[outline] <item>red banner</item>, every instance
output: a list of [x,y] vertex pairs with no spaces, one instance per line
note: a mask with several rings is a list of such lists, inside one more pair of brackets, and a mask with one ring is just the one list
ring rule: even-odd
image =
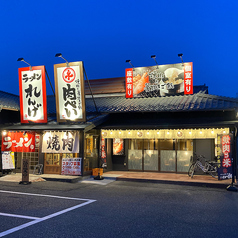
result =
[[133,69],[131,68],[127,68],[126,71],[126,98],[133,98]]
[[6,135],[2,136],[2,151],[22,152],[35,152],[35,133],[33,132],[26,132],[28,133],[22,132],[8,132]]
[[187,94],[193,94],[193,66],[192,62],[188,63],[184,63],[184,92],[185,96]]

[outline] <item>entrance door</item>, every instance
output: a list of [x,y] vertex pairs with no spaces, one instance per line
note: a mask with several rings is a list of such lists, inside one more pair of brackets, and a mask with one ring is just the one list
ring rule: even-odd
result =
[[131,170],[142,170],[142,166],[143,144],[143,140],[141,139],[132,139],[129,141],[128,158],[128,169]]
[[159,169],[158,156],[158,140],[156,139],[144,139],[146,140],[140,139],[132,139],[129,141],[128,160],[128,168],[129,170],[150,171],[158,171]]
[[158,171],[159,164],[158,163],[158,139],[145,139],[144,142],[143,160],[143,170],[146,171]]
[[44,172],[46,174],[59,174],[61,173],[60,158],[60,154],[54,154],[50,153],[52,154],[45,154]]
[[175,144],[175,140],[171,139],[163,139],[165,140],[160,140],[160,170],[163,172],[176,172],[176,157]]

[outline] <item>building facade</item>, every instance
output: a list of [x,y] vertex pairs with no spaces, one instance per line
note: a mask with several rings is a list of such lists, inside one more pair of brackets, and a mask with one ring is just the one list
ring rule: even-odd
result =
[[[95,167],[103,167],[105,171],[115,170],[142,171],[177,173],[187,173],[194,154],[203,154],[208,161],[212,161],[219,152],[219,135],[225,135],[230,134],[234,135],[233,154],[236,167],[236,143],[238,99],[223,97],[208,94],[208,88],[204,85],[194,87],[194,95],[186,95],[125,99],[125,91],[124,78],[116,78],[114,79],[90,80],[93,96],[91,95],[86,82],[85,84],[86,100],[86,122],[70,122],[58,123],[56,119],[55,99],[52,95],[47,97],[48,122],[44,124],[20,124],[19,119],[19,106],[15,107],[15,111],[9,111],[8,119],[14,117],[14,121],[1,121],[1,131],[14,132],[35,133],[37,144],[34,152],[15,152],[15,171],[21,172],[23,158],[29,158],[30,172],[32,172],[37,164],[43,164],[43,173],[53,174],[90,175]],[[66,144],[58,145],[52,142],[52,138],[58,138]],[[12,95],[13,100],[17,106],[18,97]],[[70,140],[74,142],[75,149],[71,148]],[[1,120],[5,117],[1,111]],[[1,98],[2,102],[5,96]]]

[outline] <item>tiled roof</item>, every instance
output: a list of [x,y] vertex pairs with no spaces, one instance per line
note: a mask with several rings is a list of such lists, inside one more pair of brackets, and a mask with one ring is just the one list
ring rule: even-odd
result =
[[0,91],[0,106],[2,109],[17,110],[19,111],[20,110],[19,97],[20,96],[16,95],[2,91]]
[[[96,103],[99,112],[105,113],[120,112],[146,112],[181,111],[218,110],[231,110],[237,108],[238,110],[238,99],[218,96],[206,94],[202,92],[191,95],[173,96],[162,97],[144,98],[140,98],[126,99],[124,96],[97,98],[94,99]],[[87,112],[95,112],[95,109],[93,101],[91,98],[86,98],[86,104]]]
[[[162,97],[140,98],[125,99],[125,96],[95,97],[94,99],[97,106],[98,111],[102,113],[127,112],[159,112],[192,111],[198,111],[203,110],[207,111],[216,110],[227,110],[238,109],[238,99],[234,98],[223,97],[214,95],[210,95],[203,92],[201,92],[191,95],[172,96]],[[53,96],[48,96],[47,100],[48,114],[54,114],[56,110],[55,104],[55,100]],[[92,98],[86,98],[86,113],[95,113],[96,111]]]

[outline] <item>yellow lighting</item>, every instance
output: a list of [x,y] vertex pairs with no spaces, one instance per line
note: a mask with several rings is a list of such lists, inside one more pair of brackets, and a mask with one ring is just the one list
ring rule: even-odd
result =
[[119,131],[119,134],[121,134],[121,131]]
[[159,134],[159,131],[156,133]]
[[202,131],[200,131],[200,134],[202,134]]
[[166,133],[169,134],[169,131]]
[[128,134],[132,133],[130,132],[129,130]]
[[214,132],[212,129],[211,133],[213,134]]
[[101,133],[104,135],[104,132]]
[[112,134],[112,131],[109,133]]
[[4,136],[8,133],[5,131],[3,131],[2,134]]
[[149,132],[146,133],[149,134]]
[[190,134],[193,132],[189,131],[189,135]]
[[226,132],[224,129],[223,133],[225,134]]

